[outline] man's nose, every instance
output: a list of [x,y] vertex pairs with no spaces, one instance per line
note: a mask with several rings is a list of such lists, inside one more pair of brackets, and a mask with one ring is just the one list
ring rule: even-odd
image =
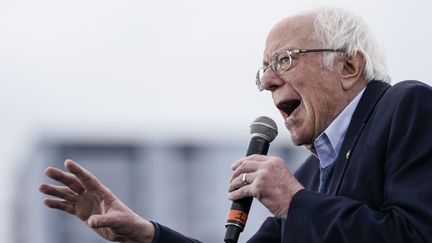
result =
[[280,76],[275,74],[273,70],[270,68],[268,68],[262,77],[261,81],[261,85],[264,90],[273,91],[282,86],[286,83],[285,82]]

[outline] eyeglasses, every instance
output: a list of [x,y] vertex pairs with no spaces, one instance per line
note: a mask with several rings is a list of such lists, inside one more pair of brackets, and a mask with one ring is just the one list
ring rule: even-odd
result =
[[344,52],[340,49],[298,49],[296,50],[284,50],[273,55],[270,63],[266,66],[261,67],[258,71],[256,75],[256,80],[255,82],[260,92],[264,89],[262,86],[262,79],[266,71],[270,66],[275,75],[280,75],[287,71],[291,68],[293,61],[292,55],[295,54],[305,53],[312,52]]

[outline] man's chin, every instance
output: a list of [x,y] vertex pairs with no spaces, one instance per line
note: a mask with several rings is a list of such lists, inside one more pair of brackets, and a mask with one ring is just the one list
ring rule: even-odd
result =
[[308,149],[312,149],[314,147],[313,143],[308,142],[304,141],[305,140],[300,138],[300,137],[291,134],[291,139],[292,143],[296,146],[303,146]]
[[295,135],[294,137],[291,133],[291,140],[294,145],[299,146],[303,145],[303,143],[301,143],[301,142]]

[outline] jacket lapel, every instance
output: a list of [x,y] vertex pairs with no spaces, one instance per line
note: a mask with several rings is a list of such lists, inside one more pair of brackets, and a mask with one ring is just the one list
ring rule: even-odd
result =
[[328,194],[333,195],[337,194],[347,166],[350,160],[350,156],[355,148],[356,143],[367,121],[379,99],[390,86],[389,84],[379,81],[372,81],[369,82],[363,95],[360,100],[358,105],[353,115],[340,151],[338,157],[335,162],[335,166],[333,174],[329,186],[329,190]]

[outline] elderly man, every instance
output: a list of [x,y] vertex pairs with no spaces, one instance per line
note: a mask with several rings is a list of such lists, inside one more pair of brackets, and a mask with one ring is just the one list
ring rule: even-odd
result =
[[[229,199],[233,200],[252,196],[259,200],[275,216],[267,219],[249,242],[432,242],[432,144],[429,140],[432,136],[432,89],[423,83],[407,80],[390,87],[383,58],[367,27],[361,19],[347,11],[331,8],[325,8],[302,13],[282,20],[270,32],[265,46],[263,67],[259,69],[256,81],[259,89],[271,92],[275,105],[280,112],[295,144],[305,146],[313,153],[293,175],[280,158],[261,155],[253,155],[235,162],[232,167],[234,171],[229,186]],[[138,216],[122,203],[90,173],[73,161],[64,162],[71,174],[55,168],[47,168],[46,175],[63,183],[63,188],[45,184],[40,187],[41,192],[60,198],[44,200],[46,205],[75,215],[84,221],[105,239],[124,242],[196,242],[155,222],[150,222]]]

